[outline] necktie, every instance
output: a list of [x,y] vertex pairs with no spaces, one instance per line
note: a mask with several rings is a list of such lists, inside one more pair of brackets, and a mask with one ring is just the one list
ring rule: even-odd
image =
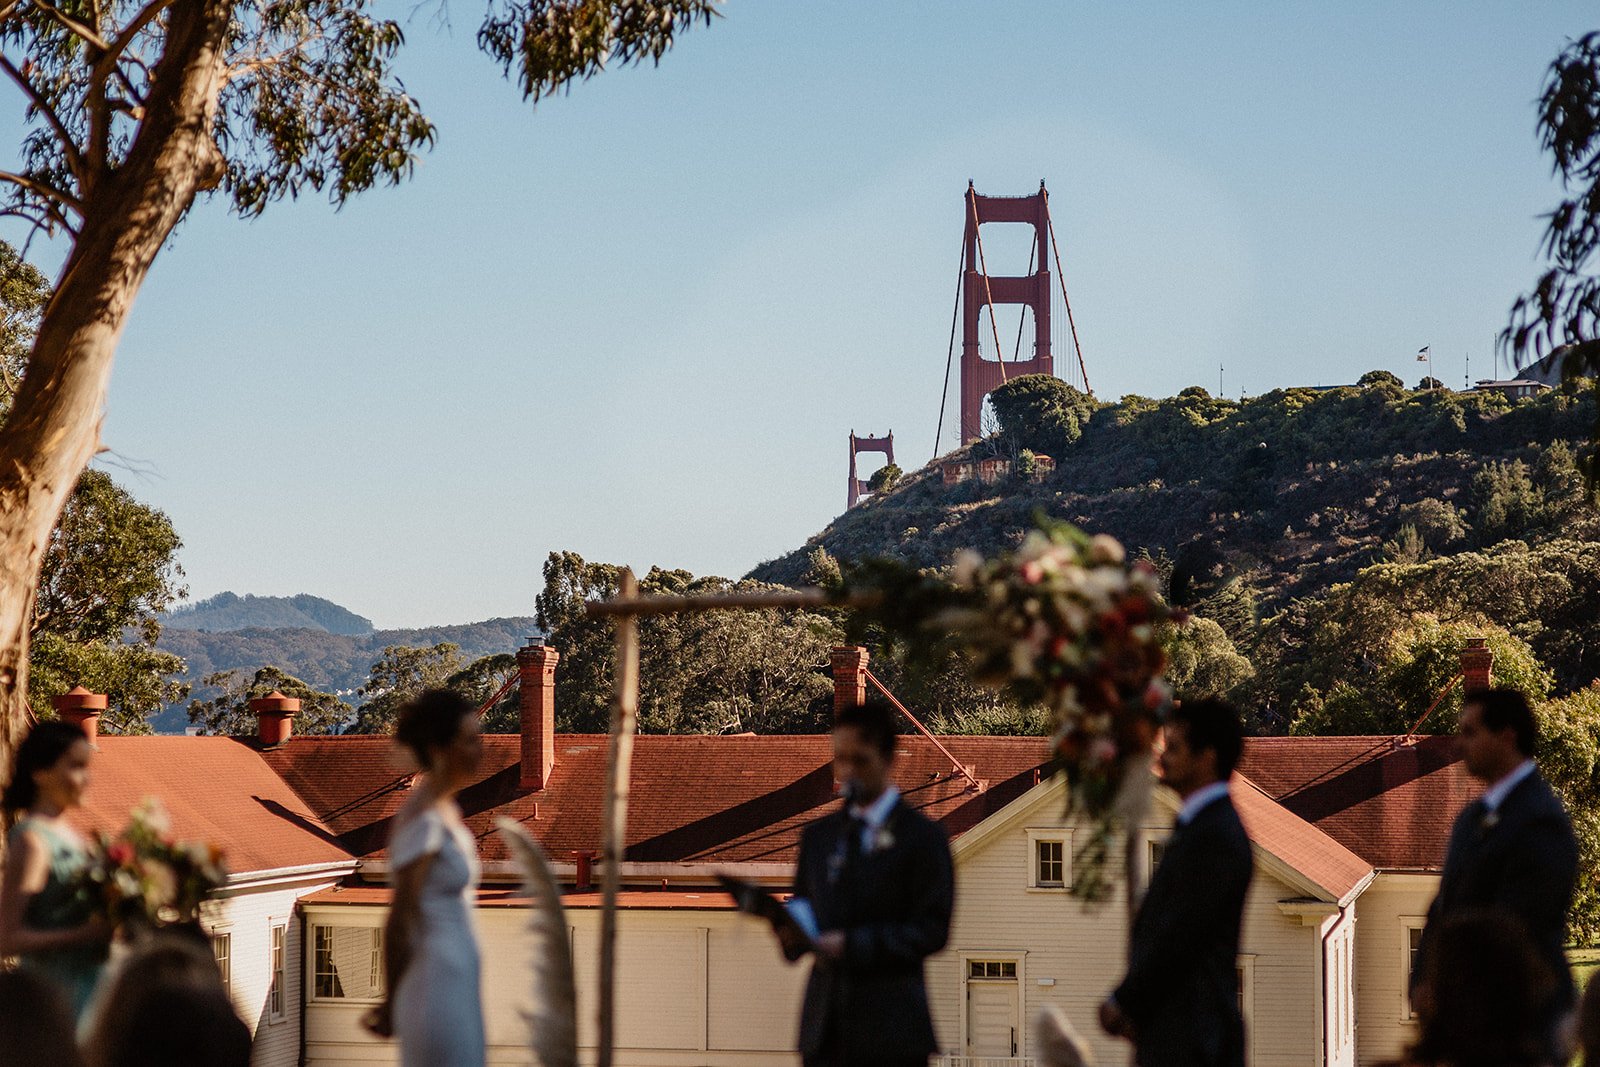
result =
[[847,819],[845,849],[845,864],[846,868],[853,866],[860,856],[862,849],[862,839],[866,824],[864,819],[853,814]]

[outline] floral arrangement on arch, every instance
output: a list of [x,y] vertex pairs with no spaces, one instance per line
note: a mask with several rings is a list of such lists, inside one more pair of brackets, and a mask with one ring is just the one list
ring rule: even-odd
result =
[[1163,676],[1167,660],[1159,635],[1163,624],[1182,622],[1185,614],[1164,602],[1156,569],[1145,560],[1128,565],[1122,544],[1105,534],[1090,536],[1073,525],[1040,516],[1017,550],[987,560],[971,550],[959,554],[950,578],[912,582],[891,579],[896,564],[875,564],[885,607],[866,614],[918,644],[913,629],[951,640],[966,655],[975,681],[1007,691],[1022,706],[1043,705],[1056,724],[1050,747],[1069,780],[1071,806],[1088,818],[1092,830],[1075,854],[1074,894],[1093,900],[1103,898],[1111,886],[1105,875],[1108,845],[1115,825],[1136,822],[1148,801],[1150,758],[1155,735],[1173,696]]
[[198,922],[201,901],[227,881],[223,850],[210,843],[177,841],[172,832],[169,815],[158,799],[149,796],[132,811],[128,825],[114,838],[101,831],[94,836],[91,861],[81,876],[80,891],[88,900],[92,912],[116,923],[148,928]]

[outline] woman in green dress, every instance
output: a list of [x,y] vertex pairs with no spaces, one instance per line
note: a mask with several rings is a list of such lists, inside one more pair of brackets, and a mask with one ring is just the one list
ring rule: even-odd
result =
[[79,805],[88,782],[92,749],[82,729],[62,721],[38,723],[18,748],[12,773],[0,803],[17,821],[8,834],[4,868],[0,878],[0,956],[16,956],[23,966],[57,981],[80,1017],[98,980],[114,928],[110,923],[93,915],[92,902],[79,890],[79,878],[90,859],[85,843],[66,821],[66,813]]

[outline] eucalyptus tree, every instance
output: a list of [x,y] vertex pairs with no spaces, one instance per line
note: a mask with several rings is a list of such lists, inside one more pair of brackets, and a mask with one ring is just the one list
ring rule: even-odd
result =
[[[402,181],[436,132],[392,70],[404,36],[398,22],[375,15],[369,0],[0,0],[0,71],[24,97],[28,124],[14,168],[0,173],[10,192],[0,211],[67,239],[67,252],[0,440],[0,764],[8,762],[26,691],[29,605],[52,527],[80,473],[99,446],[99,428],[115,351],[139,287],[174,228],[201,195],[224,195],[240,215],[256,215],[276,200],[320,191],[337,204],[374,186]],[[715,0],[490,0],[476,36],[481,49],[533,102],[615,64],[659,61],[678,33],[713,18]]]

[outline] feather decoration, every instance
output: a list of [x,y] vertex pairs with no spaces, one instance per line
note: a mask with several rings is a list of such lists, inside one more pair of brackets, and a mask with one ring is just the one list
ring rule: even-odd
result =
[[524,891],[534,902],[528,928],[534,936],[533,1008],[526,1017],[530,1030],[530,1048],[539,1067],[573,1067],[577,1066],[576,1002],[573,963],[567,924],[558,886],[551,871],[543,848],[519,823],[504,817],[495,820],[499,832],[521,871]]
[[1055,1004],[1046,1004],[1037,1015],[1035,1023],[1035,1034],[1041,1067],[1093,1067],[1094,1057],[1088,1045],[1063,1011]]

